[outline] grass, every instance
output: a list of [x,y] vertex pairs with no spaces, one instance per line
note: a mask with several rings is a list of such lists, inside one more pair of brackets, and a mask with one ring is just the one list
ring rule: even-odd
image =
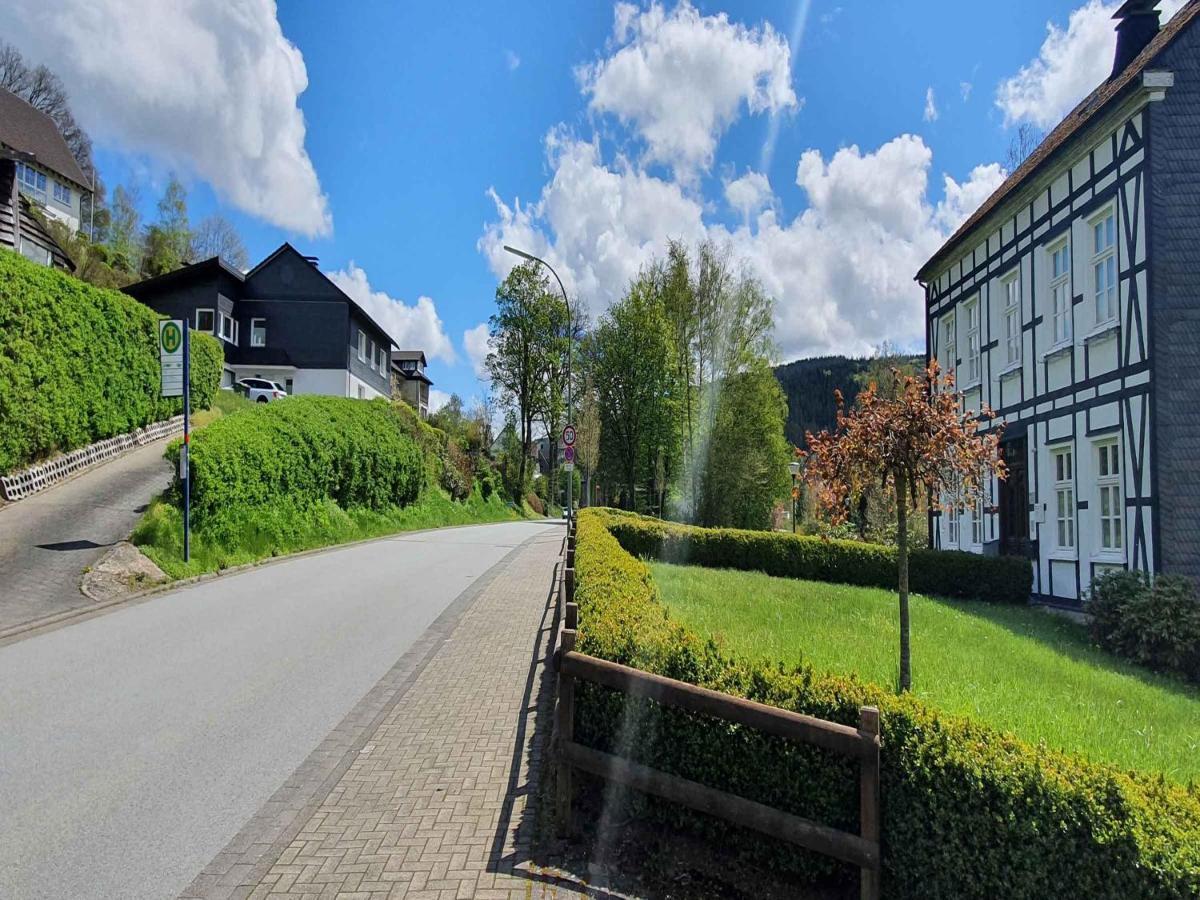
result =
[[194,529],[191,536],[191,560],[183,562],[181,510],[162,499],[153,502],[135,528],[130,539],[171,578],[189,577],[296,552],[404,532],[457,525],[506,521],[528,517],[528,511],[519,512],[496,495],[484,501],[477,488],[466,501],[456,502],[440,489],[428,489],[418,501],[406,507],[375,510],[361,508],[344,510],[331,501],[306,509],[280,507],[242,511],[230,519],[226,528],[219,536]]
[[[1159,772],[1178,782],[1200,781],[1200,689],[1124,662],[1091,645],[1084,626],[1038,609],[912,596],[911,611],[914,694],[937,708],[974,717],[1031,742],[1073,752],[1126,769]],[[738,654],[795,664],[805,659],[820,671],[858,675],[865,681],[895,687],[898,673],[897,599],[894,593],[883,590],[773,577],[760,573],[708,569],[653,562],[652,572],[673,617]]]
[[216,393],[211,407],[207,409],[193,410],[190,416],[190,426],[193,431],[199,430],[213,421],[242,409],[253,408],[255,404],[246,397],[232,390],[220,389]]

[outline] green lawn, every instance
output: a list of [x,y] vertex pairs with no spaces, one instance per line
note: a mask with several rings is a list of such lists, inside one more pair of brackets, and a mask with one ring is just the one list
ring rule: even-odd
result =
[[[1126,664],[1090,645],[1084,627],[1041,610],[913,596],[912,623],[914,693],[938,708],[972,716],[1019,736],[1125,768],[1162,772],[1174,781],[1200,781],[1200,689]],[[893,687],[897,681],[898,628],[896,595],[888,591],[772,577],[763,574],[652,563],[653,575],[673,616],[701,633],[710,634],[736,653],[793,663],[806,659],[821,671],[856,673],[865,680]]]

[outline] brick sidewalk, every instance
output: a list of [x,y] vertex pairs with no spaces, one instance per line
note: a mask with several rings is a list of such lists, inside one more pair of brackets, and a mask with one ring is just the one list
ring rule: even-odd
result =
[[[562,542],[561,530],[535,537],[506,558],[425,659],[415,676],[393,688],[399,696],[377,716],[373,729],[358,727],[362,738],[345,755],[349,763],[325,780],[329,790],[298,810],[272,798],[293,820],[290,839],[285,829],[268,852],[264,848],[273,837],[243,833],[185,893],[185,897],[424,898],[579,897],[559,873],[541,870],[531,862],[537,778],[552,719],[553,683],[544,666],[555,621],[550,597]],[[240,849],[259,859],[254,866]]]

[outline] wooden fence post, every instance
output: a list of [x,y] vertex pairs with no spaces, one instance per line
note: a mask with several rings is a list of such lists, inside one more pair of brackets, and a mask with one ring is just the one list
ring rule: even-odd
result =
[[860,788],[860,818],[862,838],[879,846],[880,850],[878,867],[873,869],[865,867],[861,869],[861,900],[880,900],[882,861],[880,791],[880,726],[879,709],[872,707],[863,707],[860,711],[859,731],[874,747],[862,756]]
[[[558,678],[558,703],[556,711],[556,730],[559,737],[557,783],[557,822],[560,836],[569,836],[572,832],[572,774],[565,747],[573,741],[574,701],[574,677],[564,672],[561,663]],[[576,635],[574,630],[565,629],[561,632],[560,651],[563,656],[574,650]]]
[[565,568],[565,574],[564,581],[566,592],[566,599],[568,603],[574,602],[575,586],[575,571],[573,567]]
[[565,606],[564,629],[576,633],[578,625],[578,606],[569,600]]

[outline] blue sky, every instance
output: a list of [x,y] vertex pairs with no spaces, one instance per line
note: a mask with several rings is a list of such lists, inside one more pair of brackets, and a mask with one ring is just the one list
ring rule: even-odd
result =
[[[641,4],[523,2],[477,5],[469,12],[427,4],[240,1],[236,10],[204,11],[206,4],[149,0],[57,0],[51,28],[38,15],[46,3],[18,0],[14,44],[60,72],[98,146],[98,160],[107,184],[136,183],[148,214],[169,170],[189,185],[193,219],[218,209],[237,223],[254,262],[286,239],[320,258],[322,267],[394,327],[399,343],[424,343],[437,389],[470,397],[482,389],[474,374],[497,280],[509,264],[498,245],[516,241],[548,256],[593,316],[620,295],[628,277],[670,236],[717,239],[754,268],[777,299],[781,359],[823,352],[865,352],[883,339],[915,347],[921,336],[919,291],[910,280],[920,262],[1003,178],[998,164],[1021,120],[1046,129],[1108,71],[1113,3],[1018,0],[1004,4],[836,2]],[[118,22],[101,36],[85,27],[92,14]]]

